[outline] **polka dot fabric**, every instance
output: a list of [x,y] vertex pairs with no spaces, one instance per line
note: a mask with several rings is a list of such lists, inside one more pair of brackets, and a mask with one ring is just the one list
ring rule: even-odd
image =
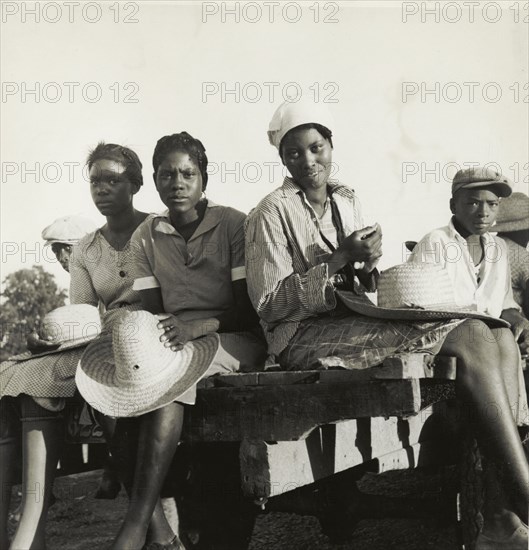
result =
[[[80,241],[73,251],[70,269],[71,276],[70,293],[71,303],[88,303],[96,306],[100,301],[106,312],[121,308],[125,308],[129,310],[139,309],[140,303],[140,294],[132,289],[134,274],[133,270],[134,262],[130,240],[122,250],[118,251],[109,244],[99,230],[97,230]],[[103,317],[103,329],[109,329],[114,316],[109,313]]]
[[[133,261],[129,241],[123,250],[117,251],[110,245],[98,230],[84,238],[74,247],[70,267],[71,280],[70,293],[71,304],[88,304],[96,306],[101,303],[104,311],[102,320],[103,330],[108,331],[125,310],[140,309],[140,297],[137,291],[132,290],[133,278]],[[16,396],[22,393],[41,398],[61,398],[73,396],[76,388],[74,379],[77,366],[86,347],[19,362],[7,361],[0,364],[0,397],[9,396]]]

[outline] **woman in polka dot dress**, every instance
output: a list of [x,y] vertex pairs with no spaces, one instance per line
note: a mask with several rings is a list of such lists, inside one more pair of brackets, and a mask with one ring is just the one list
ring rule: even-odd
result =
[[[118,145],[100,143],[89,155],[87,162],[90,175],[90,187],[92,198],[97,208],[106,218],[106,224],[85,237],[73,248],[70,263],[71,282],[70,299],[72,304],[89,304],[101,307],[103,331],[110,330],[121,309],[140,309],[139,293],[132,290],[130,240],[133,232],[149,214],[134,209],[133,198],[142,185],[142,165],[137,155],[132,150]],[[13,367],[8,361],[0,366],[0,404],[8,403],[22,422],[22,445],[24,456],[22,514],[11,548],[45,549],[45,522],[64,429],[61,413],[65,398],[73,396],[75,392],[75,372],[84,347],[28,360]],[[11,490],[10,480],[3,481],[1,489]],[[39,488],[41,498],[35,498],[35,487]],[[44,398],[37,403],[30,396]],[[7,533],[2,533],[3,540],[7,543]],[[2,498],[2,506],[8,500]]]

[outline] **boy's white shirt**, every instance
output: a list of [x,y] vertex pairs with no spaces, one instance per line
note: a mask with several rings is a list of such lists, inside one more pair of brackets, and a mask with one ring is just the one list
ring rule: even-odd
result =
[[475,267],[470,254],[467,241],[459,234],[450,219],[448,226],[437,229],[427,234],[415,247],[408,261],[415,262],[435,263],[446,268],[454,286],[456,305],[463,307],[471,306],[478,311],[498,318],[504,309],[520,309],[513,296],[507,245],[502,239],[489,233],[483,235],[485,256],[480,274],[481,278],[478,286]]

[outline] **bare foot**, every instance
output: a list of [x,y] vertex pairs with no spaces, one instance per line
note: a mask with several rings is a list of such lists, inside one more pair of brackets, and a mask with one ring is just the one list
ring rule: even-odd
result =
[[111,550],[142,550],[145,544],[146,534],[145,530],[137,527],[130,528],[123,525],[122,526],[112,545]]
[[490,537],[481,532],[476,541],[475,550],[526,550],[529,546],[527,527],[521,525],[507,537],[497,538],[492,536]]

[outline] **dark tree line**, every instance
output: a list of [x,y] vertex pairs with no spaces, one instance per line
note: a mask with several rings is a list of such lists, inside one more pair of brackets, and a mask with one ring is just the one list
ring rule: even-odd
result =
[[38,328],[40,322],[45,314],[56,308],[64,305],[67,294],[65,290],[59,290],[53,275],[45,271],[42,266],[34,266],[30,269],[22,269],[8,275],[3,281],[4,289],[1,293],[0,320],[0,360],[3,361],[13,355],[26,350],[26,339],[29,333]]

